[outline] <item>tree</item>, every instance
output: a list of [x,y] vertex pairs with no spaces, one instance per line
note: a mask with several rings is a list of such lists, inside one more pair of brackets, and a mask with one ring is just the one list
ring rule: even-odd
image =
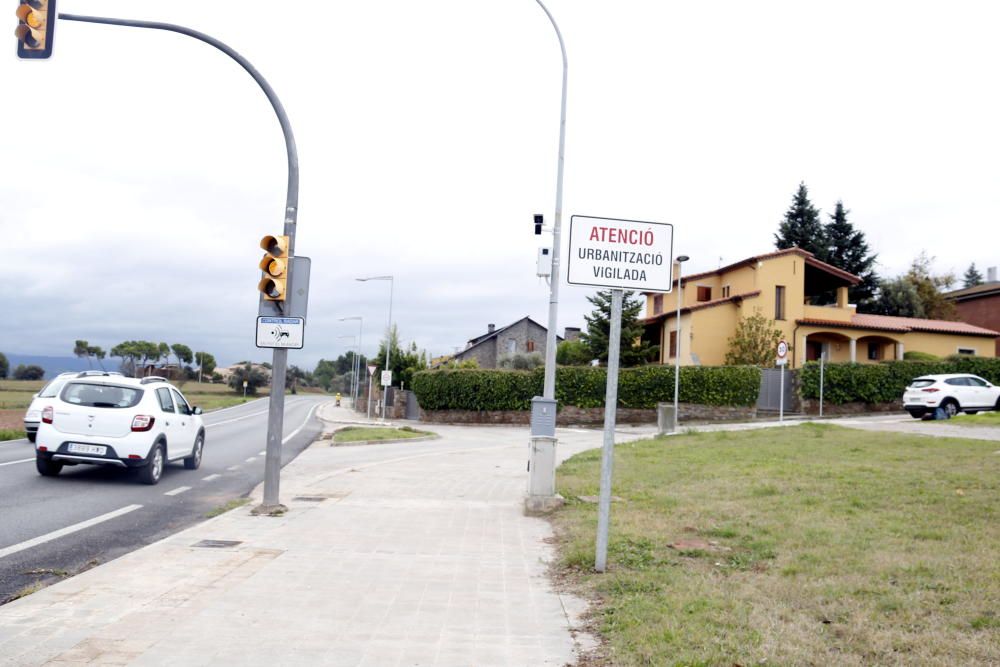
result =
[[830,215],[830,221],[825,227],[827,248],[823,260],[836,267],[858,276],[862,279],[860,284],[849,289],[849,299],[851,303],[857,304],[860,311],[864,312],[872,302],[878,287],[878,277],[873,269],[878,255],[872,254],[863,232],[855,228],[847,219],[849,210],[845,209],[842,202],[837,200],[834,213]]
[[812,253],[820,260],[827,261],[827,248],[826,231],[820,219],[820,211],[813,206],[808,197],[808,191],[803,181],[793,198],[792,204],[786,212],[783,220],[779,225],[779,229],[775,237],[775,244],[777,249],[787,249],[793,247],[797,247]]
[[268,380],[267,376],[259,369],[248,363],[246,365],[237,367],[234,371],[229,380],[229,386],[237,392],[243,392],[243,380],[247,381],[246,392],[251,395],[255,395],[260,387],[265,385]]
[[913,260],[909,269],[905,274],[894,279],[881,281],[879,285],[879,294],[872,308],[874,313],[894,316],[949,320],[957,317],[954,305],[943,296],[942,289],[947,289],[956,281],[952,274],[936,275],[932,273],[933,257],[928,257],[924,251],[919,256]]
[[728,350],[725,357],[725,365],[741,365],[772,366],[776,358],[777,346],[783,335],[780,329],[774,327],[773,323],[758,311],[748,317],[741,317],[733,336],[728,341]]
[[[426,351],[419,351],[415,342],[411,342],[408,348],[402,349],[399,344],[398,328],[394,324],[389,332],[390,356],[389,368],[393,373],[393,385],[404,387],[408,385],[412,386],[413,375],[418,371],[425,370],[429,365]],[[385,365],[386,339],[382,338],[377,356],[371,362],[377,365],[376,378]]]
[[531,353],[516,353],[512,355],[505,355],[499,358],[497,362],[497,366],[502,369],[523,370],[531,370],[538,367],[544,366],[544,359],[541,354],[537,352]]
[[88,341],[84,340],[76,340],[74,344],[73,353],[76,356],[81,359],[86,357],[88,361],[88,368],[92,368],[92,365],[90,361],[90,354]]
[[966,271],[963,277],[963,287],[966,288],[982,285],[984,281],[982,274],[977,270],[974,261]]
[[112,348],[110,352],[111,356],[122,358],[121,371],[135,377],[141,367],[143,370],[150,359],[158,359],[160,355],[160,346],[150,341],[126,341]]
[[169,358],[171,350],[170,345],[164,342],[160,342],[157,346],[157,352],[155,357],[156,361],[155,363],[159,363],[161,360],[165,363],[169,361]]
[[88,356],[97,358],[101,370],[105,370],[103,364],[103,360],[106,355],[105,351],[99,346],[88,346],[87,350]]
[[0,379],[6,379],[10,371],[9,366],[9,362],[6,356],[2,353],[0,353]]
[[[660,349],[648,341],[641,341],[644,326],[637,320],[643,304],[632,290],[623,293],[620,348],[620,365],[624,367],[641,365],[655,359]],[[587,331],[580,336],[589,351],[592,359],[598,359],[605,364],[608,360],[612,290],[600,290],[593,296],[587,296],[588,301],[596,308],[591,314],[585,316]]]
[[19,380],[42,380],[45,372],[43,368],[37,365],[24,365],[22,364],[17,366],[14,372],[14,379]]
[[216,360],[212,354],[205,352],[194,352],[194,360],[199,368],[199,382],[202,381],[203,374],[211,376],[216,368]]
[[562,342],[557,346],[556,359],[557,365],[576,366],[584,366],[589,364],[593,357],[587,345],[581,340],[567,340]]

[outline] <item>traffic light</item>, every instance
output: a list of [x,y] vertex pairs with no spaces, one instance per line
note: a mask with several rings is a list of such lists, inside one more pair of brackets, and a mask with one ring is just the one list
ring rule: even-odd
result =
[[285,302],[286,298],[286,284],[289,269],[288,236],[273,236],[269,235],[262,238],[260,245],[266,252],[258,266],[264,274],[258,285],[258,290],[262,293],[264,300]]
[[16,13],[18,20],[18,25],[15,31],[15,35],[18,39],[17,56],[22,59],[47,58],[52,54],[53,38],[56,20],[56,0],[20,0]]
[[534,214],[534,231],[535,235],[542,235],[543,219],[543,214]]

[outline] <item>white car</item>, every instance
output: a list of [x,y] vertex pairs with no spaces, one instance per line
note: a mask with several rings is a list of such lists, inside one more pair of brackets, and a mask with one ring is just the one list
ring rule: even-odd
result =
[[205,432],[200,408],[190,406],[179,390],[161,377],[90,377],[70,378],[55,397],[44,399],[39,427],[36,436],[36,468],[42,476],[55,476],[67,465],[88,464],[138,468],[141,480],[148,484],[157,484],[168,461],[183,460],[185,468],[193,470],[200,466],[204,446]]
[[903,398],[904,409],[914,418],[919,418],[937,413],[939,407],[943,416],[948,419],[961,412],[972,414],[988,410],[1000,410],[1000,388],[977,376],[968,374],[943,374],[922,376],[914,379],[906,389]]
[[66,372],[60,374],[48,382],[38,393],[34,395],[23,419],[24,428],[28,440],[34,444],[36,435],[41,419],[41,411],[47,399],[55,398],[67,381],[72,378],[79,378],[91,376],[122,376],[117,372],[93,371],[83,371],[81,372]]

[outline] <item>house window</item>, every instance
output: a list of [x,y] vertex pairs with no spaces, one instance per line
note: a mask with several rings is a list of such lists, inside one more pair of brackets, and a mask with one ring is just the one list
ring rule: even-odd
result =
[[655,315],[660,314],[663,310],[663,295],[655,295],[653,298],[653,314]]
[[507,342],[508,350],[508,354],[512,355],[516,353],[517,349],[517,343],[515,339],[509,339]]
[[673,358],[677,356],[677,331],[669,331],[669,338],[668,357]]
[[958,348],[957,353],[961,355],[968,355],[972,356],[976,355],[976,349],[972,348]]
[[526,342],[526,351],[530,353],[535,351],[535,343],[533,340],[529,340],[527,341]]
[[703,302],[710,301],[712,297],[711,295],[712,293],[711,287],[707,286],[697,286],[697,302]]
[[882,360],[883,358],[884,346],[880,343],[868,343],[868,359],[874,361]]
[[775,320],[784,320],[786,311],[785,306],[785,294],[786,290],[785,286],[775,286]]
[[731,294],[731,287],[730,285],[726,285],[722,287],[722,298],[729,298]]

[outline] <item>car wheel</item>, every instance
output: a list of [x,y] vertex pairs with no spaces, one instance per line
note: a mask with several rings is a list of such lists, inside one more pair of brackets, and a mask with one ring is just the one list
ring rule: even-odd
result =
[[959,405],[953,400],[947,400],[940,406],[943,413],[945,419],[949,419],[953,417],[958,414],[959,410]]
[[46,477],[55,476],[59,474],[63,467],[62,463],[53,461],[49,459],[36,454],[36,468],[39,474]]
[[201,461],[203,452],[204,440],[204,434],[199,434],[194,444],[191,456],[184,458],[183,460],[185,468],[189,470],[195,470],[199,468]]
[[35,443],[36,439],[37,433],[33,432],[29,432],[25,434],[27,438],[30,443]]
[[165,463],[164,448],[162,444],[156,444],[150,455],[148,463],[140,469],[140,479],[144,484],[155,485],[160,481]]

